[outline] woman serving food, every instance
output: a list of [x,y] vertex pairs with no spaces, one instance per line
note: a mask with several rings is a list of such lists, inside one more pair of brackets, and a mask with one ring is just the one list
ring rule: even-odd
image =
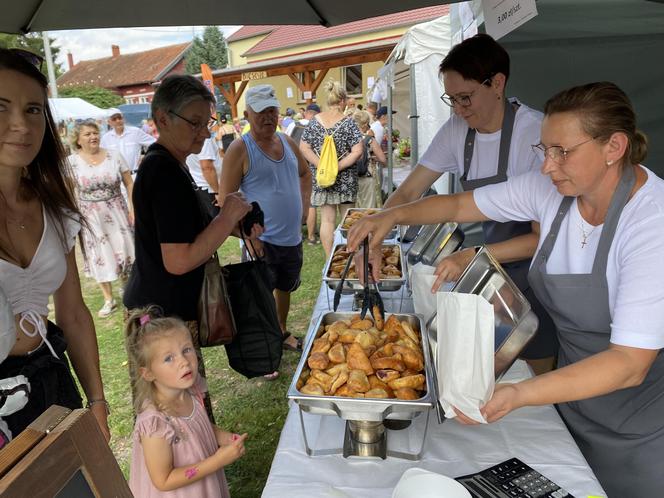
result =
[[[524,174],[502,183],[450,196],[434,196],[382,212],[357,222],[349,231],[348,248],[353,251],[370,234],[375,248],[394,224],[423,224],[450,221],[538,221],[541,226],[538,248],[528,275],[530,285],[555,322],[560,343],[558,369],[516,384],[498,386],[481,413],[492,423],[519,407],[555,403],[579,446],[610,497],[657,497],[664,487],[661,459],[664,449],[664,357],[660,351],[664,344],[664,268],[661,263],[664,240],[664,181],[641,164],[647,153],[646,137],[636,129],[636,116],[627,95],[613,83],[599,82],[572,88],[553,96],[546,104],[540,143],[533,146],[545,153],[542,171]],[[461,422],[474,423],[461,413]]]

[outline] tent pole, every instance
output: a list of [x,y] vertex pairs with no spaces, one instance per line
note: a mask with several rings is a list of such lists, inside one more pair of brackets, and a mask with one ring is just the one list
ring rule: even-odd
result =
[[55,75],[51,49],[48,35],[48,31],[43,31],[42,34],[44,49],[45,58],[47,63],[47,67],[51,97],[56,98],[58,97],[58,92]]
[[417,101],[414,63],[409,66],[410,80],[410,135],[411,143],[410,160],[411,168],[415,167],[418,161],[419,156],[418,151],[418,121],[419,117]]
[[393,192],[393,153],[392,132],[393,128],[392,107],[393,89],[392,84],[388,83],[387,88],[388,95],[387,98],[388,121],[387,134],[387,154],[388,174],[387,181],[388,179],[387,191],[388,197]]

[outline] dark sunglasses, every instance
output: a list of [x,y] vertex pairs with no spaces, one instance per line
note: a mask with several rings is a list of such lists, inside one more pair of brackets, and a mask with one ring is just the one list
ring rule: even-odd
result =
[[22,58],[29,63],[37,68],[41,71],[44,58],[41,56],[32,52],[19,48],[13,48],[8,51]]

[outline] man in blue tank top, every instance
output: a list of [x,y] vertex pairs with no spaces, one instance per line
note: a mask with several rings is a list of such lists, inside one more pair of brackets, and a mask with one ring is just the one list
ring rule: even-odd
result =
[[302,262],[302,241],[301,228],[303,221],[303,213],[308,213],[311,191],[311,175],[306,161],[293,140],[285,134],[276,131],[279,117],[279,103],[275,96],[274,88],[270,85],[259,85],[249,89],[246,94],[247,107],[244,114],[250,125],[250,131],[230,145],[224,158],[219,192],[221,200],[229,193],[241,190],[249,202],[257,200],[265,214],[265,229],[259,240],[251,240],[258,253],[263,255],[270,269],[278,317],[284,336],[284,349],[301,351],[301,340],[289,334],[286,327],[287,317],[290,305],[290,294],[299,287]]

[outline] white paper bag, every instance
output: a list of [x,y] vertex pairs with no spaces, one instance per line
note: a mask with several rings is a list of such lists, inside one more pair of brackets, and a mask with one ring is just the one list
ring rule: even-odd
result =
[[[423,317],[426,324],[437,308],[437,304],[436,293],[432,293],[431,289],[436,279],[434,273],[435,267],[424,264],[420,262],[411,267],[409,271],[409,277],[410,285],[413,295],[413,303],[415,312]],[[442,284],[437,292],[446,292],[452,289],[454,282]]]
[[469,294],[438,292],[436,296],[437,300],[437,334],[438,338],[437,359],[437,371],[439,390],[439,398],[447,419],[456,417],[453,406],[477,422],[487,423],[479,410],[492,396],[495,384],[494,369],[494,310],[490,303],[480,296]]

